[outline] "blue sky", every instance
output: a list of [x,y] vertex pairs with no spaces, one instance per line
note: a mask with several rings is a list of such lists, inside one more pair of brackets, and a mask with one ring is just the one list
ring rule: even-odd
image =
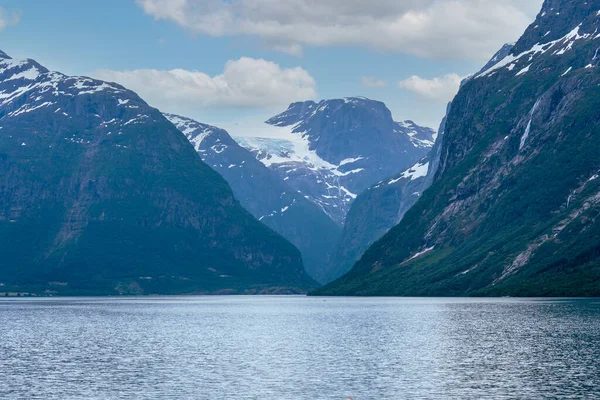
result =
[[14,58],[33,58],[48,68],[72,75],[87,75],[116,81],[136,91],[153,106],[231,129],[235,122],[259,122],[286,108],[288,102],[310,98],[315,100],[360,95],[386,102],[397,120],[411,119],[436,128],[460,78],[477,71],[501,44],[516,40],[541,6],[540,0],[375,0],[367,7],[359,0],[101,0],[3,0],[0,4],[0,48]]

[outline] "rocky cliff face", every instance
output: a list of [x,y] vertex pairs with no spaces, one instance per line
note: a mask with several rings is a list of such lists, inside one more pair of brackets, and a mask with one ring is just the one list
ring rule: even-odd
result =
[[408,210],[414,205],[424,192],[432,183],[439,164],[441,152],[441,145],[445,127],[445,117],[439,129],[435,144],[429,153],[408,169],[375,184],[359,195],[353,203],[347,216],[340,240],[334,257],[329,268],[331,280],[336,279],[348,272],[370,246],[400,222]]
[[263,223],[282,235],[298,248],[302,254],[307,273],[319,281],[324,281],[326,268],[331,258],[341,230],[319,207],[308,200],[290,186],[275,172],[256,159],[255,155],[235,142],[226,131],[183,117],[170,114],[164,114],[174,125],[184,133],[205,162],[226,179],[242,206]]
[[239,205],[226,182],[202,161],[185,137],[156,110],[151,108],[134,93],[118,85],[82,77],[70,77],[48,70],[33,60],[17,61],[0,52],[0,282],[6,291],[64,294],[105,294],[255,292],[274,290],[302,290],[314,284],[304,271],[299,252],[287,241],[257,221]]
[[416,125],[411,121],[395,122],[390,112],[383,103],[363,98],[347,98],[314,102],[294,103],[283,113],[268,120],[267,124],[280,129],[279,139],[261,138],[236,138],[240,144],[254,153],[258,159],[284,179],[286,183],[317,205],[341,227],[352,203],[358,194],[380,180],[404,170],[426,155],[433,145],[434,130]]
[[454,100],[447,120],[438,169],[432,185],[404,217],[401,223],[371,247],[349,273],[319,293],[325,294],[432,295],[600,295],[600,225],[597,220],[600,210],[600,150],[598,146],[600,93],[599,56],[600,0],[581,2],[548,0],[535,21],[505,57],[486,68],[465,83]]

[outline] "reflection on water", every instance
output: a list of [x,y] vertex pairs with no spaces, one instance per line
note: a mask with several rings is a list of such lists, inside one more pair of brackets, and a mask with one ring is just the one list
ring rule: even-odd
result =
[[136,398],[143,399],[348,399],[487,398],[600,398],[600,300],[367,299],[284,297],[173,297],[169,298],[17,299],[0,300],[0,398],[87,399]]

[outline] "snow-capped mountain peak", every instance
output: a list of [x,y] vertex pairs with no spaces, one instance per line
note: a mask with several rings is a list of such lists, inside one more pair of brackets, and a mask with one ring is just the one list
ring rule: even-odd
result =
[[395,174],[411,166],[429,151],[435,140],[435,130],[421,127],[411,121],[395,122],[389,109],[381,102],[362,97],[349,97],[340,99],[324,100],[317,103],[312,101],[292,103],[284,112],[266,121],[273,139],[269,137],[236,137],[236,141],[251,151],[268,167],[276,171],[294,188],[323,209],[335,221],[341,225],[351,204],[358,194],[379,180]]
[[[505,45],[491,61],[474,78],[492,77],[497,74],[511,74],[517,77],[522,77],[536,69],[550,68],[537,62],[543,57],[549,58],[550,65],[564,62],[559,59],[567,57],[573,53],[574,45],[581,41],[591,41],[599,39],[598,25],[600,21],[600,11],[596,2],[569,2],[552,0],[544,2],[544,8],[517,43],[513,45]],[[592,57],[586,60],[579,59],[574,62],[569,60],[570,65],[564,70],[563,77],[574,70],[591,68],[597,64],[597,53]]]
[[198,122],[192,119],[168,113],[163,113],[163,115],[181,131],[194,146],[196,151],[202,151],[202,144],[206,138],[213,134],[217,134],[224,131],[216,127]]
[[[259,220],[292,242],[301,252],[308,272],[318,279],[322,278],[323,264],[332,254],[340,229],[319,207],[308,200],[286,183],[279,174],[267,167],[269,162],[261,163],[254,154],[243,147],[259,149],[266,148],[265,153],[272,155],[271,162],[295,155],[293,142],[283,140],[262,140],[258,137],[253,145],[253,138],[247,138],[246,146],[242,147],[233,140],[225,130],[201,123],[189,118],[171,114],[164,114],[187,138],[193,145],[203,160],[228,181],[236,197],[244,207]],[[304,161],[309,163],[309,159],[298,158],[297,162]],[[293,139],[303,140],[301,136],[292,136]]]
[[[127,128],[138,124],[156,121],[158,111],[151,108],[136,94],[117,84],[101,81],[87,77],[69,76],[49,70],[32,59],[15,60],[2,51],[0,58],[0,128],[19,123],[25,123],[32,118],[42,118],[52,114],[55,120],[66,126],[85,122],[88,129],[67,135],[63,140],[80,144],[88,144],[95,140],[112,135],[121,136]],[[33,132],[22,131],[18,136],[13,135],[3,138],[17,146],[30,146],[38,141],[36,136],[45,133],[37,131]],[[126,145],[115,144],[115,146],[125,149]]]

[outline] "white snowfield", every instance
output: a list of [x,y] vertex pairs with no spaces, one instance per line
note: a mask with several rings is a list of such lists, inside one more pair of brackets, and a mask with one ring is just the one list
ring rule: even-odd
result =
[[405,171],[397,178],[389,181],[388,184],[391,185],[398,182],[403,179],[415,180],[419,178],[427,176],[429,168],[429,162],[425,162],[423,163],[419,162],[412,167]]
[[270,129],[277,129],[277,139],[272,139],[265,137],[233,137],[239,144],[248,149],[264,156],[259,158],[262,163],[269,167],[279,164],[296,163],[301,163],[307,166],[311,171],[325,170],[335,176],[341,177],[360,172],[364,169],[356,169],[344,172],[339,170],[340,167],[351,164],[364,159],[360,156],[343,160],[337,165],[329,162],[323,159],[317,154],[315,150],[311,150],[307,133],[294,131],[301,123],[290,126],[272,126],[265,124]]
[[[377,189],[385,185],[394,185],[397,183],[407,179],[411,181],[428,176],[430,163],[426,161],[421,160],[411,167],[403,172],[396,178],[386,181],[381,181],[367,190]],[[412,194],[415,195],[420,196],[421,192],[416,192]]]
[[[305,198],[318,206],[336,222],[342,222],[351,204],[357,197],[358,191],[354,183],[370,179],[370,174],[378,172],[372,168],[382,168],[376,163],[371,163],[373,155],[361,153],[355,150],[342,153],[343,159],[328,160],[318,154],[315,147],[315,132],[310,131],[313,118],[319,113],[324,113],[323,117],[330,117],[329,108],[333,108],[330,112],[337,112],[340,103],[348,104],[352,107],[373,107],[374,111],[379,111],[383,104],[364,98],[351,97],[343,99],[325,100],[318,104],[310,102],[293,104],[284,112],[266,122],[247,121],[225,123],[224,127],[232,134],[232,138],[242,147],[250,151],[254,157],[266,167],[275,172],[296,191]],[[212,132],[207,126],[187,118],[174,115],[164,114],[178,129],[184,133],[204,158],[207,154],[217,155],[225,149],[220,146],[209,148],[205,145],[200,150],[200,145]],[[435,132],[427,128],[423,128],[411,121],[396,122],[392,129],[395,134],[406,136],[415,149],[427,149],[432,147],[435,142],[431,139]],[[280,207],[262,218],[272,217],[286,212],[290,208]],[[237,166],[227,162],[231,169]]]
[[282,168],[288,176],[283,180],[289,180],[289,176],[300,171],[312,176],[316,184],[323,187],[323,195],[316,197],[300,192],[306,198],[319,206],[326,214],[331,216],[328,210],[329,207],[338,208],[353,201],[358,196],[349,190],[340,182],[340,178],[363,172],[364,168],[355,168],[341,172],[340,167],[347,169],[353,164],[365,158],[360,156],[344,159],[338,164],[330,163],[319,156],[315,150],[311,150],[307,134],[303,132],[293,132],[298,125],[286,126],[274,126],[265,124],[265,130],[269,137],[233,137],[241,146],[256,154],[256,158],[269,168],[274,169]]

